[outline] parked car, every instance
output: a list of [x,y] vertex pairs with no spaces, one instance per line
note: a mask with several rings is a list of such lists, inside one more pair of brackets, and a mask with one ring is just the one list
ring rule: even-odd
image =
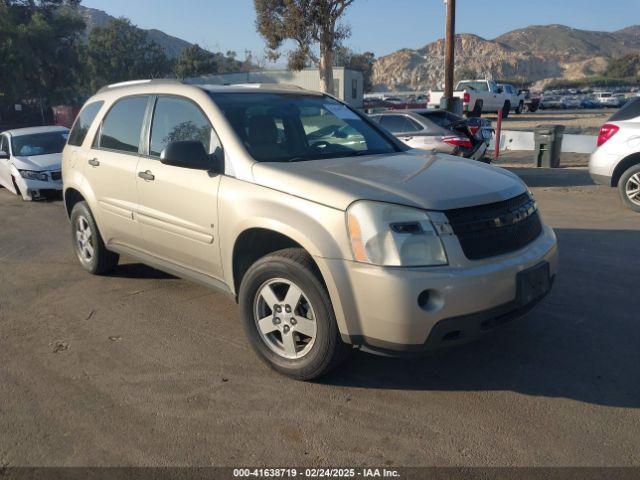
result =
[[530,90],[524,88],[521,92],[524,97],[525,105],[527,112],[535,113],[539,109],[540,101],[540,96],[534,96]]
[[[64,201],[71,225],[71,239],[80,265],[92,274],[104,274],[117,266],[120,254],[223,291],[240,303],[241,319],[248,341],[261,359],[278,371],[298,379],[313,379],[336,367],[354,347],[385,354],[420,352],[467,342],[530,311],[550,290],[557,267],[557,249],[554,231],[542,222],[535,201],[525,184],[513,173],[478,162],[410,148],[351,107],[327,95],[277,85],[227,86],[198,86],[166,81],[128,82],[107,87],[88,100],[74,126],[63,154]],[[315,131],[332,125],[341,128],[347,125],[359,133],[362,141],[347,145],[329,140],[309,140]]]
[[489,121],[482,119],[466,119],[443,110],[429,109],[419,109],[415,110],[379,112],[369,117],[411,147],[416,148],[436,151],[484,161],[492,135],[493,130]]
[[596,109],[601,108],[601,105],[597,102],[596,101],[589,98],[583,97],[580,103],[580,108],[585,109]]
[[[463,80],[459,82],[454,91],[454,96],[463,100],[463,112],[466,114],[476,111],[484,113],[491,112],[497,112],[503,108],[503,116],[507,118],[512,107],[511,102],[495,81],[486,80]],[[429,97],[428,108],[439,108],[444,91],[429,91]]]
[[0,133],[0,184],[13,193],[21,196],[25,201],[46,199],[61,193],[62,189],[61,166],[61,153],[66,142],[69,130],[64,127],[37,127],[8,130]]
[[566,109],[566,105],[560,97],[552,96],[543,96],[540,101],[539,108],[543,110],[551,109],[553,110]]
[[600,130],[597,143],[598,147],[591,156],[589,164],[589,171],[591,176],[596,183],[618,188],[620,198],[625,205],[636,212],[640,212],[640,98],[636,98],[617,111]]
[[524,110],[525,106],[525,95],[517,89],[517,88],[510,84],[501,84],[503,83],[497,85],[502,91],[504,95],[505,99],[509,104],[511,111],[517,114],[521,114]]
[[600,91],[602,92],[594,92],[594,97],[595,101],[599,103],[601,106],[611,108],[619,108],[619,104],[620,102],[619,98],[615,96],[612,92],[606,92]]

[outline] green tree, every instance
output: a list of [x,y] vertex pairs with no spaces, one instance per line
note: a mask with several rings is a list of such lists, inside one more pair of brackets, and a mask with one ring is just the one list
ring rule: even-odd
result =
[[[257,13],[256,26],[259,33],[265,39],[271,59],[279,58],[278,51],[285,41],[292,40],[297,47],[289,53],[288,60],[289,69],[300,70],[310,64],[318,65],[323,91],[333,94],[333,59],[334,51],[350,34],[349,27],[338,24],[345,11],[353,2],[353,0],[254,0],[254,5]],[[319,57],[315,52],[316,44],[319,48]]]
[[364,93],[370,93],[373,89],[373,66],[375,62],[375,54],[371,52],[357,53],[349,51],[347,55],[344,59],[344,63],[338,66],[343,66],[352,70],[360,71],[363,76],[363,83]]
[[84,30],[85,24],[77,9],[80,0],[0,0],[0,83],[5,101],[15,103],[25,100],[37,100],[42,109],[47,103],[74,101],[82,78],[81,45],[80,35]]
[[95,90],[107,84],[137,79],[154,78],[160,78],[166,76],[170,71],[170,63],[162,48],[153,41],[148,40],[146,32],[131,24],[129,20],[124,18],[120,18],[111,21],[103,27],[96,27],[90,33],[88,39],[86,53],[91,89]]
[[220,69],[214,54],[202,48],[197,43],[183,49],[173,66],[173,71],[177,78],[182,79],[189,77],[217,73]]

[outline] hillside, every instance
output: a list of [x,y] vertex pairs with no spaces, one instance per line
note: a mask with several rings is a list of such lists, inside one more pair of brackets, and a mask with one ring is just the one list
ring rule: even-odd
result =
[[[154,29],[146,30],[149,39],[160,45],[164,50],[167,56],[171,58],[177,57],[184,48],[192,44],[179,38],[167,34],[159,30]],[[85,34],[85,38],[94,27],[101,27],[116,18],[101,10],[82,6],[78,7],[85,20],[87,27]]]
[[[481,77],[519,79],[535,81],[556,78],[576,79],[603,72],[611,59],[627,54],[640,52],[640,26],[634,26],[614,32],[599,32],[575,29],[560,25],[533,26],[506,33],[493,40],[487,40],[473,34],[461,34],[456,36],[456,65],[474,69]],[[374,65],[373,80],[377,90],[423,90],[438,87],[444,80],[444,40],[440,39],[419,49],[403,49],[378,59]]]

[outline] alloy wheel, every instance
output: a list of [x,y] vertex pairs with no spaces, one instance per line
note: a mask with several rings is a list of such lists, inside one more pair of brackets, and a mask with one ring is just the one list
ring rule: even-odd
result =
[[90,263],[94,257],[94,251],[92,231],[88,220],[83,215],[79,215],[76,220],[76,248],[79,258],[85,263]]
[[625,187],[625,192],[628,199],[636,205],[640,205],[640,172],[631,176],[627,181]]
[[272,351],[282,357],[289,359],[298,359],[308,354],[313,346],[317,333],[317,326],[315,313],[308,297],[297,284],[287,279],[277,278],[266,281],[258,290],[254,302],[254,318],[260,337]]

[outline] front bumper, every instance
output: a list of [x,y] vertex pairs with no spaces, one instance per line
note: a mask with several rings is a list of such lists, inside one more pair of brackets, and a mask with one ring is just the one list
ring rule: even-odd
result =
[[342,279],[336,283],[339,300],[345,324],[341,332],[344,341],[380,353],[392,354],[427,351],[469,341],[513,319],[523,315],[541,299],[523,305],[517,298],[516,278],[519,273],[544,262],[548,263],[551,281],[557,272],[558,254],[555,233],[545,225],[542,234],[533,242],[517,252],[479,261],[470,261],[465,258],[456,237],[447,238],[444,245],[449,255],[450,265],[443,267],[415,268],[390,268],[339,260],[327,260],[334,279]]
[[43,181],[26,179],[20,176],[19,178],[15,178],[16,183],[18,186],[24,200],[30,201],[31,200],[41,200],[59,196],[61,195],[63,186],[62,181]]

